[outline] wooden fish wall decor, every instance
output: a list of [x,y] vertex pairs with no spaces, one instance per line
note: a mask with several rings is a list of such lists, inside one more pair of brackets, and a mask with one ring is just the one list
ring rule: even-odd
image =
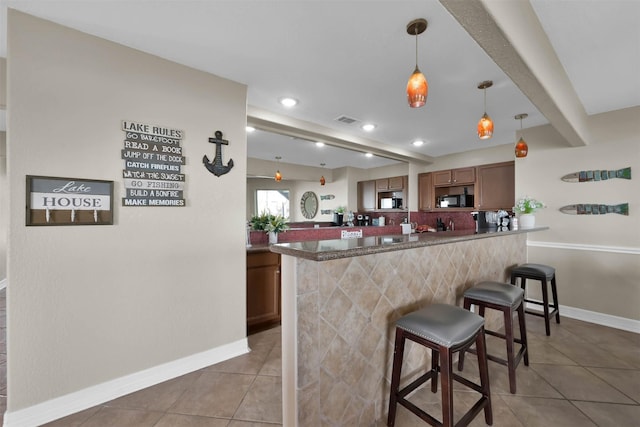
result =
[[320,198],[322,200],[331,200],[335,198],[335,196],[331,194],[327,195],[321,195]]
[[614,178],[627,179],[631,179],[631,168],[629,167],[617,170],[591,170],[576,172],[564,176],[560,179],[566,182],[584,182],[603,181]]
[[629,216],[629,209],[628,202],[616,205],[594,204],[576,204],[564,206],[559,209],[562,213],[574,215],[600,215],[613,213]]

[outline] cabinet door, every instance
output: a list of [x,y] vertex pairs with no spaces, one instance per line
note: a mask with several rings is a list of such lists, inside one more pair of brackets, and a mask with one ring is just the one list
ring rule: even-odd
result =
[[433,185],[436,186],[449,186],[451,182],[452,177],[451,174],[451,170],[445,170],[441,171],[437,171],[432,173]]
[[424,211],[429,211],[433,209],[434,203],[433,180],[432,173],[423,173],[418,175],[419,208],[419,210]]
[[371,211],[376,209],[377,198],[376,187],[376,181],[372,180],[373,181],[364,181],[358,182],[358,211]]
[[393,177],[388,179],[388,190],[392,190],[394,191],[399,190],[403,190],[404,188],[404,183],[405,177],[403,176],[399,176],[397,177]]
[[471,184],[475,183],[475,166],[470,168],[466,168],[456,169],[452,170],[452,184],[458,185],[461,184]]
[[280,255],[272,253],[256,253],[247,255],[247,298],[246,302],[247,316],[247,333],[249,334],[263,330],[280,324],[281,320],[281,294],[280,271]]
[[385,179],[379,179],[375,181],[377,191],[385,191],[389,189],[389,179],[387,178],[383,178]]
[[487,210],[496,210],[500,209],[509,210],[513,208],[515,201],[515,184],[514,161],[478,166],[478,184],[477,205],[478,209]]

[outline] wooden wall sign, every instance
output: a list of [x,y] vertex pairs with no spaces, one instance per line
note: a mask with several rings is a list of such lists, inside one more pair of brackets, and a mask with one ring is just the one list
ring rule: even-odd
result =
[[30,226],[77,225],[113,225],[113,181],[35,176],[27,175],[26,180],[26,225]]
[[150,206],[181,207],[185,206],[184,191],[185,175],[181,173],[181,166],[185,164],[185,159],[182,155],[181,139],[184,135],[184,131],[155,125],[126,121],[122,121],[122,129],[125,133],[124,146],[121,152],[121,157],[125,162],[125,167],[123,171],[124,185],[126,193],[122,201],[122,206]]

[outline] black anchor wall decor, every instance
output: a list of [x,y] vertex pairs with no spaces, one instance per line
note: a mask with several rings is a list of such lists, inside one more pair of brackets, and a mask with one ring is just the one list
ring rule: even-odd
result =
[[230,159],[227,165],[223,165],[222,160],[222,145],[227,145],[229,144],[228,140],[221,139],[223,134],[221,131],[217,130],[215,133],[215,138],[209,138],[208,142],[216,144],[216,148],[214,161],[210,162],[207,156],[204,154],[203,161],[204,165],[210,172],[219,177],[227,173],[231,170],[234,165],[233,161],[234,160]]

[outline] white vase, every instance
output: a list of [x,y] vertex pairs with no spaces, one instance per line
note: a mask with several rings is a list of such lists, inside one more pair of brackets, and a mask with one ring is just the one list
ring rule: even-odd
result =
[[531,214],[521,214],[519,218],[519,227],[524,229],[528,229],[536,227],[535,226],[535,215]]
[[268,234],[269,240],[269,244],[274,244],[278,243],[278,233],[273,232],[269,232]]

